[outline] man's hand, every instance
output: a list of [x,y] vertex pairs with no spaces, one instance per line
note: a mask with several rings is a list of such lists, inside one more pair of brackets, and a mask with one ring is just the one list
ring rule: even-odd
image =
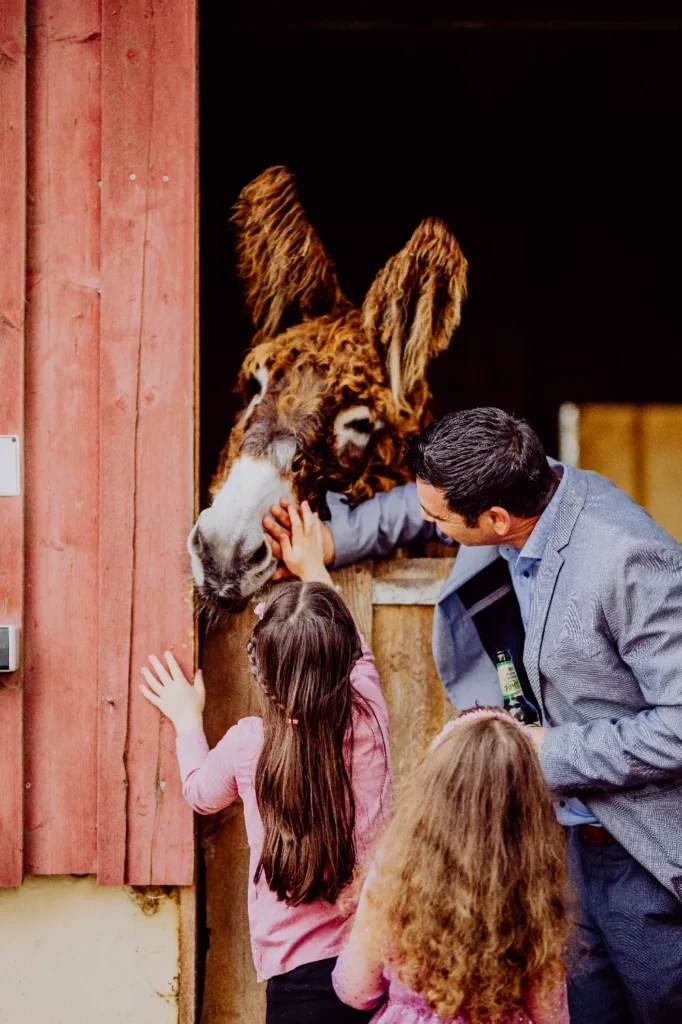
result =
[[[282,562],[282,548],[281,539],[284,534],[291,541],[291,519],[290,512],[293,507],[301,516],[300,508],[292,501],[282,498],[279,504],[271,506],[270,515],[266,515],[263,520],[263,525],[266,532],[266,538],[276,558]],[[320,523],[321,531],[323,556],[325,566],[333,563],[335,554],[333,534],[329,526],[324,523]],[[292,575],[285,565],[280,565],[273,578],[277,579]]]
[[291,525],[291,540],[287,533],[283,532],[280,537],[282,558],[288,570],[306,582],[322,582],[332,586],[332,581],[324,563],[322,535],[322,524],[317,513],[312,512],[308,503],[303,501],[300,516],[296,506],[291,506],[289,510]]
[[201,670],[196,673],[193,685],[188,682],[172,653],[167,651],[164,655],[168,668],[154,655],[150,655],[149,660],[155,672],[145,667],[140,670],[148,685],[140,685],[140,690],[144,697],[172,721],[177,733],[194,729],[203,730],[202,716],[205,702],[205,689]]

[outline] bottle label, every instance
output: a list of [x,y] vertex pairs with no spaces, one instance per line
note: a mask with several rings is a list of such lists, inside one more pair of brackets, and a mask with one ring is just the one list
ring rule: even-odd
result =
[[498,676],[503,697],[507,699],[521,696],[523,692],[513,662],[508,661],[497,665]]

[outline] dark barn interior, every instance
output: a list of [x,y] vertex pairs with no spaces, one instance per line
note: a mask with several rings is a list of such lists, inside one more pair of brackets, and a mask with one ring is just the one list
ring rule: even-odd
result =
[[403,245],[421,218],[436,214],[451,224],[470,262],[469,294],[461,328],[431,373],[436,412],[494,403],[531,419],[551,452],[556,452],[558,406],[563,402],[679,402],[679,322],[677,288],[682,266],[679,242],[682,214],[677,128],[681,103],[682,37],[674,25],[625,23],[527,22],[359,21],[325,7],[325,24],[273,5],[259,9],[205,2],[201,9],[201,478],[205,487],[234,417],[235,400],[231,392],[250,331],[235,273],[229,210],[242,186],[272,163],[284,163],[296,172],[304,205],[337,265],[345,292],[358,304],[384,261]]

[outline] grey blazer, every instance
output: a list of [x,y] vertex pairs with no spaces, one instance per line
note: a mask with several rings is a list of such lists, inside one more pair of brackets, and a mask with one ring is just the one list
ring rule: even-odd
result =
[[[593,814],[643,866],[682,900],[682,547],[626,494],[600,475],[567,467],[568,480],[538,572],[522,658],[531,688],[551,728],[540,752],[544,773],[554,793],[580,796]],[[463,709],[475,703],[502,704],[495,667],[476,626],[482,609],[493,609],[513,588],[498,575],[500,557],[495,547],[461,548],[435,608],[433,635],[434,658],[447,693],[455,706]],[[328,496],[338,567],[365,557],[385,556],[396,546],[433,533],[433,525],[423,522],[414,484],[379,495],[352,510],[337,494]],[[487,574],[494,588],[487,593],[479,587],[474,606],[461,595]]]

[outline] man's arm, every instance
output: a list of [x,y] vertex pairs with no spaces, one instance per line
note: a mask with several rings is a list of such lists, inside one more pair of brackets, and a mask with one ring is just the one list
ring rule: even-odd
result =
[[338,568],[368,557],[380,557],[389,554],[395,547],[408,544],[420,536],[430,539],[436,536],[434,524],[424,521],[415,483],[410,483],[379,494],[351,509],[341,496],[331,493],[326,496],[331,515],[330,525],[334,542],[334,567]]
[[600,719],[586,725],[566,724],[550,729],[544,739],[540,754],[543,770],[551,788],[561,791],[631,788],[682,776],[682,551],[642,546],[627,553],[620,574],[605,589],[604,610],[611,633],[621,658],[632,670],[650,707],[635,715]]

